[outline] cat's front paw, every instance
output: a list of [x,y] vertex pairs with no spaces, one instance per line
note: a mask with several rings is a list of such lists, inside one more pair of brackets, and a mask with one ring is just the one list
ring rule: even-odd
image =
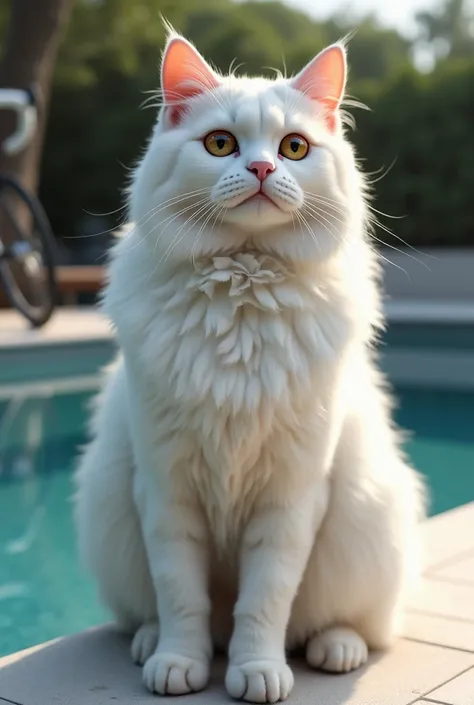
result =
[[368,659],[368,649],[364,640],[353,630],[349,628],[331,628],[326,631],[312,638],[308,643],[306,654],[307,661],[310,666],[334,673],[346,673],[361,667]]
[[148,658],[143,669],[143,681],[150,692],[162,695],[181,695],[199,691],[205,688],[209,679],[209,663],[205,660],[194,659],[177,654],[156,652]]
[[285,700],[291,692],[294,682],[293,673],[284,660],[263,660],[259,661],[252,661],[239,665],[229,665],[226,676],[226,690],[234,698],[256,703],[274,703]]

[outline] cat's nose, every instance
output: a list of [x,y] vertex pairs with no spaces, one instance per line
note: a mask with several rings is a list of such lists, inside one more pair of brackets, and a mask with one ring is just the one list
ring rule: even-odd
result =
[[248,170],[256,175],[260,182],[262,182],[276,169],[273,163],[269,161],[252,161],[247,167]]

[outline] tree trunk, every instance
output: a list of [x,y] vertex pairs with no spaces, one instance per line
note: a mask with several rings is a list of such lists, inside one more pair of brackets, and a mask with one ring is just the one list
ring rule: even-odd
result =
[[[6,38],[4,55],[0,64],[0,87],[17,88],[27,88],[34,83],[39,87],[38,106],[38,127],[34,138],[19,154],[10,156],[0,153],[0,171],[7,171],[20,179],[25,186],[35,192],[38,185],[40,161],[46,126],[53,71],[62,29],[66,26],[74,0],[11,0],[11,11],[10,22]],[[15,128],[15,117],[10,111],[0,110],[0,144]]]

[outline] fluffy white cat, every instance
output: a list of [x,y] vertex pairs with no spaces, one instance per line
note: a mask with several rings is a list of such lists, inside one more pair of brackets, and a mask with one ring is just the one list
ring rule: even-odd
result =
[[162,61],[163,106],[145,155],[136,170],[130,194],[130,213],[135,227],[116,244],[103,305],[116,330],[122,355],[108,376],[93,421],[93,436],[78,470],[77,513],[80,551],[121,627],[133,632],[132,657],[142,665],[146,687],[159,694],[182,694],[206,687],[214,647],[229,648],[226,688],[231,696],[253,702],[274,702],[287,698],[294,682],[284,651],[305,645],[308,665],[334,672],[348,672],[366,662],[368,649],[385,648],[392,640],[406,593],[418,569],[418,524],[423,512],[422,490],[415,472],[406,463],[391,421],[388,395],[373,360],[372,341],[381,320],[377,266],[368,240],[364,184],[343,129],[340,106],[346,79],[345,47],[336,44],[319,53],[294,79],[220,77],[186,40],[171,33]]

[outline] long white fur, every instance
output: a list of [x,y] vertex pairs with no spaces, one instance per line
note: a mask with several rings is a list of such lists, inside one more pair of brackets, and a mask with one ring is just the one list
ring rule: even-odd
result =
[[[220,77],[214,90],[204,88],[216,75],[193,53],[203,73],[203,90],[189,100],[175,125],[164,108],[131,187],[130,210],[135,227],[116,244],[103,308],[115,326],[122,354],[107,376],[92,424],[92,438],[78,469],[77,516],[80,552],[120,626],[134,633],[132,656],[143,665],[147,688],[160,694],[193,692],[206,686],[213,646],[230,648],[226,687],[232,696],[255,702],[275,702],[288,696],[294,680],[285,658],[285,647],[306,646],[309,665],[346,672],[365,662],[368,648],[386,648],[393,639],[406,594],[418,569],[418,523],[423,513],[421,485],[402,455],[390,417],[390,401],[372,353],[373,334],[382,321],[376,261],[367,238],[363,181],[338,118],[329,129],[323,104],[288,80]],[[239,141],[240,155],[215,158],[203,148],[202,136],[216,128],[231,130]],[[278,207],[244,198],[256,190],[256,176],[246,168],[251,160],[272,160],[276,168],[264,183]],[[277,158],[279,140],[292,131],[303,134],[313,143],[305,160],[293,161]]]

